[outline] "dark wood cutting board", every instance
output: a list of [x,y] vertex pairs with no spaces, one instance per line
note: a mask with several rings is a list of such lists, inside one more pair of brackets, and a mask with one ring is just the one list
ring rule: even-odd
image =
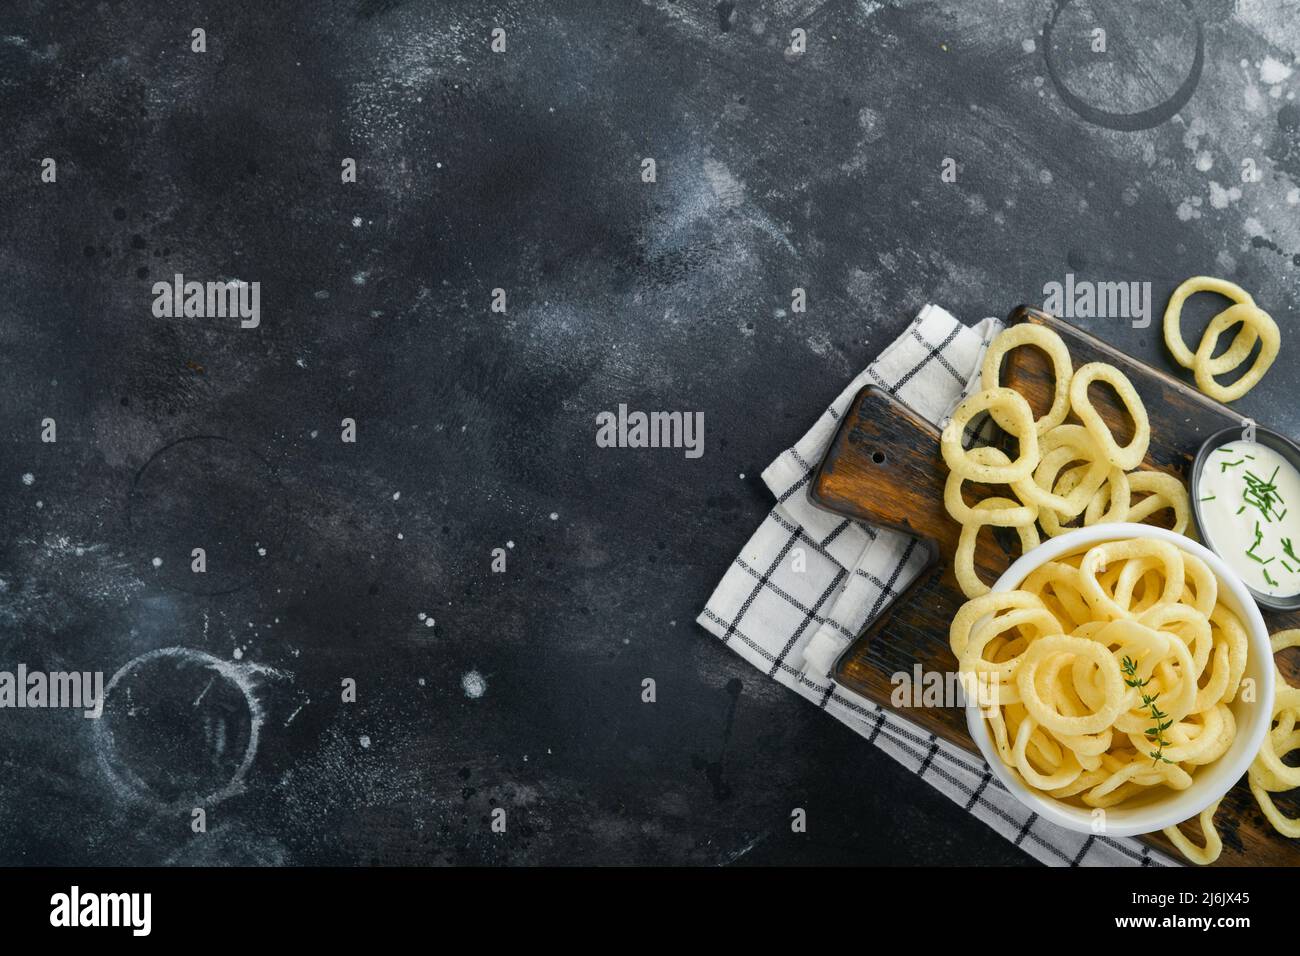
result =
[[[886,392],[871,385],[856,396],[809,487],[811,501],[836,513],[918,537],[928,545],[931,560],[925,571],[880,614],[841,656],[832,675],[840,684],[974,753],[979,753],[967,731],[964,711],[959,708],[895,708],[891,676],[920,664],[924,672],[951,673],[957,666],[948,646],[948,626],[965,599],[952,575],[951,562],[961,527],[944,510],[943,491],[948,470],[941,457],[938,430]],[[1010,314],[1008,323],[1032,322],[1054,329],[1068,345],[1075,369],[1091,361],[1109,362],[1125,372],[1143,401],[1153,430],[1145,467],[1166,470],[1187,481],[1195,452],[1207,437],[1223,428],[1240,425],[1243,417],[1179,380],[1138,362],[1101,341],[1048,314],[1022,305]],[[1215,821],[1225,844],[1218,865],[1300,865],[1300,843],[1278,835],[1260,812],[1243,779],[1224,799]],[[1038,416],[1050,406],[1054,379],[1047,359],[1037,348],[1019,348],[1008,354],[1001,381],[1023,393]],[[979,537],[975,560],[980,577],[991,584],[1020,553],[1014,533],[985,528]],[[1094,404],[1124,444],[1132,428],[1108,389],[1093,388]],[[1300,613],[1262,611],[1270,632],[1300,626]],[[1278,661],[1289,682],[1300,685],[1300,660],[1284,654]],[[1162,833],[1140,838],[1182,859]],[[1294,813],[1298,802],[1280,795],[1283,812]],[[968,501],[994,492],[976,487],[968,489]],[[1200,835],[1194,823],[1183,827],[1194,839]]]

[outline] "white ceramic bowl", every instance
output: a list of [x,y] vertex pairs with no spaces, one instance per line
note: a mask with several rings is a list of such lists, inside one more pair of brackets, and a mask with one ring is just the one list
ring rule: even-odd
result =
[[[1273,707],[1275,667],[1267,628],[1245,584],[1217,555],[1182,535],[1149,525],[1118,523],[1087,526],[1050,539],[1016,560],[991,588],[999,592],[1017,589],[1026,577],[1044,563],[1105,541],[1135,538],[1154,538],[1167,541],[1203,560],[1219,580],[1219,599],[1239,616],[1248,634],[1248,659],[1243,677],[1255,680],[1255,701],[1243,702],[1240,694],[1230,706],[1236,721],[1236,735],[1227,752],[1216,762],[1196,769],[1192,786],[1182,791],[1167,790],[1149,801],[1106,809],[1105,832],[1112,836],[1130,836],[1157,831],[1189,819],[1224,795],[1248,770],[1270,727]],[[1048,820],[1073,831],[1095,833],[1093,810],[1072,805],[1030,789],[999,756],[977,702],[967,704],[968,731],[997,779],[1022,803]]]

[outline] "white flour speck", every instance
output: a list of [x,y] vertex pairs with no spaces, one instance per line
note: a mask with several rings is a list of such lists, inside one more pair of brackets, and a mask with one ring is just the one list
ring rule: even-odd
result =
[[362,735],[359,740],[360,744],[363,749],[367,749],[371,746],[371,741],[368,735]]
[[1290,77],[1293,71],[1285,64],[1270,56],[1265,56],[1260,68],[1260,77],[1263,83],[1271,85],[1282,83]]
[[162,566],[163,560],[159,557],[154,557],[152,560],[153,567],[158,568]]
[[362,218],[356,215],[351,221],[354,228],[362,226]]
[[1226,189],[1216,182],[1212,180],[1209,185],[1211,207],[1215,209],[1226,209],[1230,203],[1239,200],[1242,194],[1241,190],[1238,186],[1233,186]]
[[1022,40],[1022,50],[1026,53],[1034,53],[1036,49],[1036,44],[1035,40],[1031,38]]
[[506,546],[508,549],[512,549],[515,547],[515,543],[511,540],[506,542]]
[[467,698],[474,699],[480,698],[485,694],[487,687],[486,679],[474,669],[464,674],[461,681],[462,688]]
[[435,619],[432,617],[427,617],[425,620],[425,625],[427,628],[431,628],[435,626]]
[[418,612],[418,619],[422,621],[426,620],[427,614],[424,612]]
[[557,521],[559,516],[557,512],[552,512],[549,516],[551,521]]
[[23,474],[21,479],[23,484],[27,486],[31,486],[35,480],[34,475],[30,473]]
[[402,492],[398,491],[393,493],[392,500],[396,501],[400,499]]

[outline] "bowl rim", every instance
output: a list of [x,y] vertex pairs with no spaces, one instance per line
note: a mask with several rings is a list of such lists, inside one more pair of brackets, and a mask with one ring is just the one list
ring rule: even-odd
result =
[[[1104,832],[1108,836],[1133,836],[1154,832],[1190,819],[1228,792],[1248,770],[1270,729],[1275,691],[1273,657],[1269,634],[1253,595],[1237,574],[1214,552],[1183,535],[1155,526],[1130,523],[1109,523],[1076,529],[1050,539],[1020,557],[1000,576],[991,591],[1012,591],[1038,566],[1080,547],[1113,540],[1149,537],[1167,541],[1204,560],[1240,606],[1248,640],[1248,654],[1269,664],[1259,668],[1257,699],[1252,703],[1251,720],[1238,722],[1237,735],[1227,753],[1214,763],[1199,769],[1194,785],[1183,791],[1173,791],[1158,801],[1122,810],[1122,819],[1115,821],[1116,812],[1108,812]],[[1051,822],[1075,832],[1097,834],[1092,810],[1080,808],[1032,790],[1000,759],[977,699],[966,702],[967,729],[994,777],[1021,803]]]
[[[1246,426],[1244,421],[1241,426],[1229,426],[1215,432],[1206,438],[1194,457],[1188,477],[1189,494],[1192,514],[1198,532],[1206,547],[1217,555],[1205,533],[1200,498],[1197,489],[1201,474],[1210,455],[1219,447],[1233,441],[1246,441],[1242,434]],[[1273,429],[1252,422],[1254,441],[1267,446],[1281,454],[1300,471],[1300,444]],[[1242,580],[1246,588],[1258,604],[1272,610],[1288,611],[1300,609],[1300,593],[1284,597],[1268,595],[1253,588]]]

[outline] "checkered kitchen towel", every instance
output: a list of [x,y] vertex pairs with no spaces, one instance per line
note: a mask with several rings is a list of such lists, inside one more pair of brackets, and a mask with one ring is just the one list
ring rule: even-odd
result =
[[[839,686],[826,676],[838,654],[921,570],[924,559],[916,539],[834,516],[813,506],[805,497],[808,483],[851,400],[864,385],[875,383],[936,424],[944,423],[957,402],[978,383],[978,367],[987,344],[1002,326],[992,317],[968,328],[938,306],[927,305],[903,334],[849,384],[806,435],[768,466],[762,477],[778,501],[725,574],[697,621],[750,663],[824,709],[1039,860],[1054,865],[1168,865],[1171,861],[1134,841],[1073,833],[1050,824],[1023,807],[993,778],[985,762],[945,743],[903,718]],[[805,571],[794,572],[793,550],[803,550]]]

